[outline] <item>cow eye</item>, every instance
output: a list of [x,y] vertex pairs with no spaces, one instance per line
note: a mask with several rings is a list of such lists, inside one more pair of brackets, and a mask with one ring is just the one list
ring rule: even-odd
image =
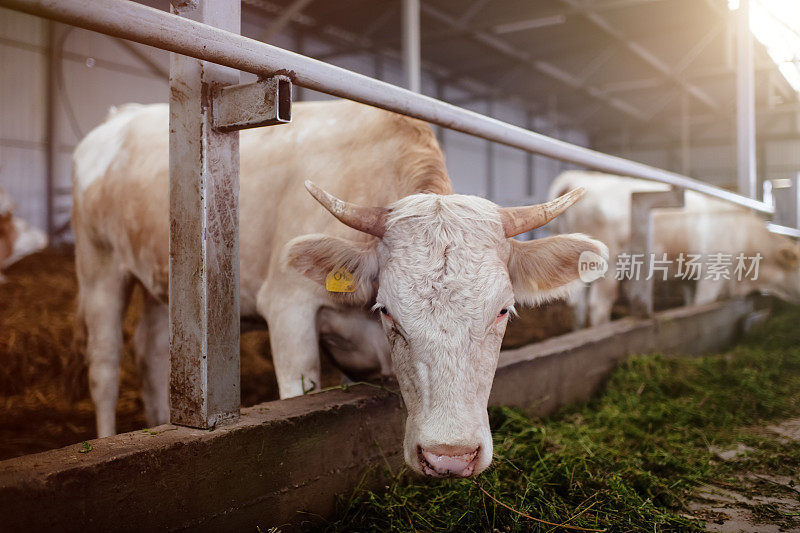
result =
[[509,311],[508,308],[505,308],[501,309],[498,315],[499,316],[501,317],[506,315]]
[[391,318],[391,316],[386,307],[385,306],[381,306],[379,309],[381,313],[382,314],[387,317]]

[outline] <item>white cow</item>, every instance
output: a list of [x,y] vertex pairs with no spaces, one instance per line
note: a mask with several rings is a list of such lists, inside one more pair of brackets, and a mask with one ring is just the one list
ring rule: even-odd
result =
[[[437,476],[466,476],[483,470],[491,463],[492,445],[486,408],[504,329],[515,302],[531,304],[562,295],[579,286],[577,264],[580,253],[608,254],[605,245],[582,235],[565,235],[523,243],[509,238],[547,223],[579,198],[580,190],[545,205],[502,209],[486,199],[453,194],[440,149],[430,128],[422,122],[351,102],[296,104],[293,124],[241,132],[241,315],[261,315],[268,323],[281,398],[303,394],[304,388],[320,382],[319,340],[329,328],[352,340],[354,331],[367,331],[368,339],[355,339],[361,347],[375,341],[368,328],[383,327],[408,413],[404,446],[405,461],[415,470]],[[130,280],[138,280],[150,294],[135,341],[144,372],[144,394],[150,423],[167,421],[166,299],[168,258],[168,110],[166,105],[128,105],[118,110],[83,140],[75,152],[74,225],[81,314],[87,326],[90,385],[101,436],[113,434],[123,314]],[[352,278],[344,292],[327,292],[329,276]],[[380,311],[380,324],[362,311],[366,306]],[[306,178],[347,200],[332,196]],[[305,188],[326,208],[317,206]]]
[[0,282],[5,281],[1,271],[26,256],[47,247],[47,238],[44,232],[28,224],[25,220],[14,216],[15,206],[9,195],[0,188]]
[[[748,257],[762,254],[757,280],[746,279],[716,280],[703,272],[696,286],[692,303],[699,304],[714,301],[726,296],[741,296],[757,290],[770,292],[789,300],[800,300],[800,248],[790,238],[770,233],[762,219],[744,208],[691,191],[685,191],[685,208],[658,209],[653,212],[654,252],[659,259],[665,252],[672,261],[683,254],[702,254],[703,258],[716,253],[736,255],[743,252]],[[581,203],[557,219],[555,229],[559,232],[583,232],[601,240],[609,246],[612,264],[605,276],[592,284],[586,293],[577,295],[573,302],[576,309],[576,323],[582,324],[587,317],[590,325],[598,325],[610,320],[612,306],[618,295],[618,282],[614,275],[614,260],[620,252],[629,252],[631,194],[635,192],[666,191],[669,187],[659,183],[593,172],[572,170],[563,173],[552,183],[549,194],[553,198],[563,191],[578,187],[586,188],[586,196]]]

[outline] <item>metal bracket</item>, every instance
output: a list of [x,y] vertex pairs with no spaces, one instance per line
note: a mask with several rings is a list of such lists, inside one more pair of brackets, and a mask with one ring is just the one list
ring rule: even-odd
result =
[[292,83],[286,76],[275,76],[268,78],[263,78],[251,83],[217,87],[213,92],[212,113],[213,129],[222,132],[228,132],[251,128],[287,123],[291,122]]
[[643,270],[639,276],[634,276],[628,283],[628,296],[631,315],[641,317],[649,317],[653,315],[653,280],[649,275],[652,258],[653,246],[653,227],[651,213],[653,208],[684,207],[684,189],[673,188],[667,191],[649,192],[634,192],[631,196],[631,218],[630,253],[634,255],[643,254]]

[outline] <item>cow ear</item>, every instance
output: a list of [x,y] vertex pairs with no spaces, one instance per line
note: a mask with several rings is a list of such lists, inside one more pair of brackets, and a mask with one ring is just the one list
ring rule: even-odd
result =
[[524,305],[533,305],[549,300],[567,297],[588,282],[603,276],[607,269],[608,249],[605,244],[581,234],[566,234],[523,242],[512,239],[507,240],[511,246],[508,269],[516,300]]
[[[354,305],[367,305],[373,301],[378,272],[376,242],[359,242],[318,234],[312,234],[294,238],[285,245],[283,261],[284,265],[297,271],[328,290],[328,294],[341,301]],[[330,275],[338,278],[336,282],[326,284]]]
[[800,254],[798,254],[798,249],[794,246],[788,246],[780,249],[778,252],[778,261],[781,266],[782,267],[787,270],[796,270],[800,264]]

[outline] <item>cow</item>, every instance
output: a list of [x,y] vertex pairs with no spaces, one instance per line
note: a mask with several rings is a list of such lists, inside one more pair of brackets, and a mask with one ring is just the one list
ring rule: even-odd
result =
[[0,283],[6,280],[1,271],[24,257],[42,249],[47,246],[47,238],[44,232],[29,225],[24,219],[14,216],[16,206],[8,194],[0,187]]
[[[483,198],[454,194],[433,129],[418,120],[347,101],[297,103],[292,124],[240,132],[240,297],[242,317],[257,315],[266,319],[281,399],[320,388],[319,342],[328,328],[347,340],[355,330],[369,335],[356,343],[385,346],[398,382],[407,410],[403,456],[412,469],[431,476],[469,476],[484,470],[492,460],[487,404],[504,331],[515,304],[533,304],[565,295],[583,285],[576,268],[582,252],[607,257],[606,245],[583,235],[562,235],[524,243],[510,238],[547,223],[580,198],[580,189],[546,204],[502,209]],[[143,376],[143,393],[149,424],[168,420],[166,317],[168,270],[168,107],[164,105],[126,105],[115,111],[80,143],[74,155],[74,227],[79,290],[79,315],[86,327],[90,385],[100,436],[113,434],[123,314],[131,281],[145,286],[148,296],[134,341]],[[376,344],[373,327],[383,332],[383,340]]]
[[[761,218],[745,208],[692,191],[685,191],[685,207],[657,209],[653,211],[654,256],[661,259],[665,253],[674,261],[682,254],[700,254],[706,258],[716,253],[754,257],[760,253],[758,279],[716,279],[703,273],[694,288],[694,296],[686,296],[687,302],[698,305],[733,296],[742,296],[755,291],[769,292],[789,301],[800,300],[800,247],[787,237],[770,232]],[[612,259],[622,252],[629,252],[631,196],[632,192],[667,191],[668,185],[596,172],[570,170],[559,175],[550,186],[549,197],[557,197],[560,192],[582,186],[588,193],[580,204],[559,217],[554,225],[557,233],[583,232],[601,240],[608,245]],[[613,305],[618,296],[619,283],[611,267],[605,276],[591,284],[587,294],[578,293],[573,302],[576,314],[575,323],[593,326],[609,322]]]

